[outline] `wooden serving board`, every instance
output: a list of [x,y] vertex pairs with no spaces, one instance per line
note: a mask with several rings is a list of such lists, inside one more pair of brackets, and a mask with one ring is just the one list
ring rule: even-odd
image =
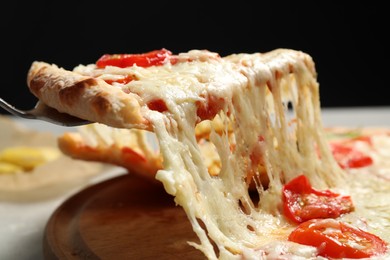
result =
[[87,188],[65,201],[51,216],[46,226],[43,244],[43,251],[45,259],[172,259],[180,258],[185,259],[205,259],[204,255],[199,251],[188,245],[187,241],[199,241],[192,229],[183,209],[179,206],[175,206],[172,196],[166,193],[161,184],[152,184],[145,180],[126,174]]

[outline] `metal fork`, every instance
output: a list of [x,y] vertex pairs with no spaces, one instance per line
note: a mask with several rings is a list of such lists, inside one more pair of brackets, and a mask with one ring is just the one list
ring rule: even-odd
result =
[[68,127],[83,125],[91,123],[92,122],[76,117],[72,116],[68,114],[59,112],[55,109],[50,107],[39,101],[38,101],[36,105],[33,109],[29,110],[22,110],[18,109],[11,105],[1,98],[0,99],[0,107],[1,107],[10,113],[16,116],[29,119],[36,119],[46,121],[55,124],[63,126],[70,126]]

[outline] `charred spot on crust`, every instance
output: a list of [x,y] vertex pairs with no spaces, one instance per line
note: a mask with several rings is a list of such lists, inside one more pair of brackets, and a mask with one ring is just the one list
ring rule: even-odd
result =
[[93,78],[89,78],[78,82],[72,86],[70,87],[64,88],[59,91],[59,97],[61,101],[62,102],[70,106],[78,102],[79,98],[82,96],[83,92],[91,86],[93,86],[97,85],[97,81]]
[[31,92],[37,95],[40,91],[45,85],[45,79],[41,79],[43,78],[42,75],[46,74],[44,73],[47,68],[48,67],[42,67],[37,71],[35,72],[31,79],[29,83],[29,85]]
[[92,106],[97,114],[99,115],[103,115],[104,114],[109,110],[110,110],[111,104],[107,98],[103,95],[100,94],[100,95],[95,96],[92,101]]
[[36,77],[34,77],[30,82],[30,89],[34,94],[39,93],[40,89],[45,86],[45,82]]

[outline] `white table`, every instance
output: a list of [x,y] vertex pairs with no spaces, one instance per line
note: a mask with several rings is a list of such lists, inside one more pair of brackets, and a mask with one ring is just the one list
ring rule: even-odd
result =
[[[39,202],[26,203],[0,202],[0,259],[11,260],[42,259],[42,243],[45,225],[53,212],[61,203],[71,196],[85,187],[83,186],[70,191],[61,197],[50,200]],[[330,109],[323,109],[322,113],[324,126],[337,126],[360,127],[365,126],[390,127],[390,106],[388,107],[354,108]],[[33,129],[40,130],[51,131],[57,135],[65,131],[72,131],[74,128],[67,128],[40,121],[16,119],[18,121]],[[93,184],[124,173],[122,168],[113,168],[113,169],[97,178],[92,179],[88,185]]]

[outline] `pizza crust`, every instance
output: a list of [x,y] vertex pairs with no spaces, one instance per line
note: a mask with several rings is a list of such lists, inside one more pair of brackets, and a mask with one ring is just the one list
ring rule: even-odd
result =
[[[95,162],[101,162],[122,167],[126,169],[129,173],[137,175],[150,181],[151,182],[156,182],[155,175],[158,170],[162,169],[162,159],[159,153],[155,153],[144,151],[136,144],[124,147],[116,141],[109,144],[97,141],[98,137],[94,135],[90,130],[89,133],[95,142],[99,142],[99,144],[95,146],[90,145],[83,137],[80,132],[68,132],[58,137],[58,146],[61,151],[68,156],[74,159]],[[97,128],[100,124],[94,124],[94,126],[84,126],[84,128],[90,127]],[[107,139],[113,136],[111,135],[107,134]],[[105,126],[101,125],[99,126],[103,127]]]
[[114,127],[123,128],[131,128],[146,129],[150,128],[149,121],[143,117],[141,110],[141,101],[135,94],[131,93],[127,94],[120,89],[111,86],[101,79],[81,75],[77,73],[63,69],[51,64],[36,61],[32,65],[28,73],[27,81],[30,91],[40,100],[47,105],[56,109],[61,112],[65,113],[94,122],[100,122]]

